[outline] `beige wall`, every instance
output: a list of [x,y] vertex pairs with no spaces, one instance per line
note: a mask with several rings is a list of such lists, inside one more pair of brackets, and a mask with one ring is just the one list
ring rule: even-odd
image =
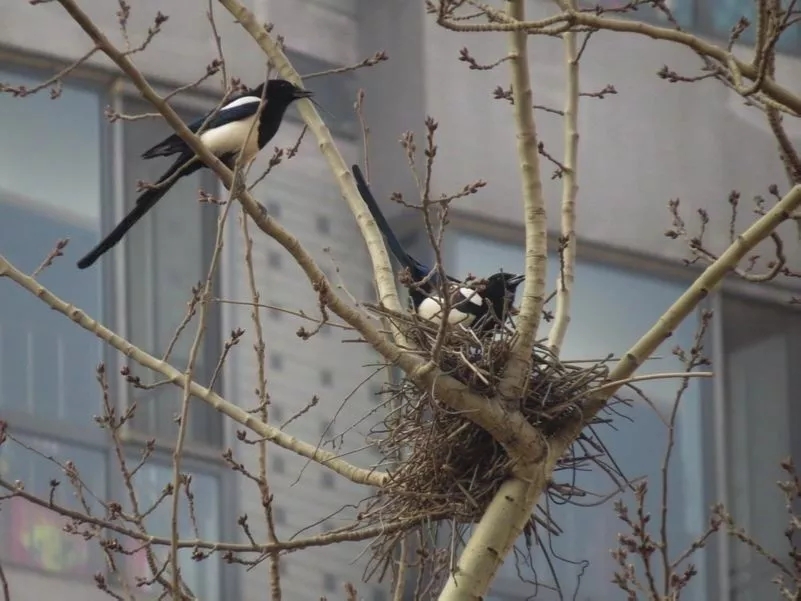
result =
[[[580,107],[579,204],[578,239],[667,258],[683,256],[684,246],[663,236],[670,223],[666,201],[680,197],[687,224],[695,225],[695,209],[706,206],[716,220],[709,228],[709,246],[719,251],[728,241],[727,195],[732,188],[742,191],[742,223],[750,222],[753,194],[767,195],[767,186],[774,181],[786,190],[786,180],[771,134],[757,110],[746,108],[734,94],[718,83],[670,84],[655,75],[664,63],[686,75],[696,73],[700,60],[689,50],[642,37],[602,33],[594,36],[582,60],[581,89],[590,93],[612,83],[619,93],[602,100],[583,98]],[[397,33],[386,42],[397,51],[390,56],[401,63],[394,84],[382,79],[377,71],[363,75],[370,94],[382,94],[381,115],[372,146],[392,159],[394,189],[413,190],[397,141],[403,130],[421,127],[423,114],[429,114],[441,123],[436,137],[439,148],[435,180],[437,191],[452,192],[480,177],[490,183],[480,194],[461,200],[452,207],[483,219],[520,225],[520,189],[511,106],[491,96],[496,85],[508,85],[508,71],[503,64],[494,71],[473,71],[456,59],[464,45],[480,63],[491,63],[506,54],[505,34],[459,34],[440,29],[431,17],[407,8],[388,8],[390,2],[376,2],[361,29],[363,49],[380,44],[388,29]],[[531,37],[530,44],[534,103],[563,108],[562,44],[559,40]],[[537,111],[539,134],[549,152],[559,158],[563,147],[560,117]],[[559,181],[550,180],[553,169],[543,162],[543,174],[551,230],[558,228]],[[786,58],[779,63],[780,80],[801,90],[801,60]],[[546,15],[551,3],[529,0],[531,18]],[[414,113],[406,103],[413,92],[423,90],[423,107]],[[794,227],[784,224],[791,252],[798,252]],[[795,142],[801,142],[801,122],[787,125]],[[422,31],[422,40],[410,45],[406,28]],[[391,86],[392,92],[369,87],[377,81]],[[391,102],[395,92],[402,102]],[[413,46],[406,53],[402,44]]]

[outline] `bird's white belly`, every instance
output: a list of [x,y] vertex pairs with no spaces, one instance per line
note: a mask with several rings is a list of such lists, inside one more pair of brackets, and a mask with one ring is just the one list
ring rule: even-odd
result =
[[[441,321],[443,310],[438,297],[430,297],[423,300],[417,308],[417,314],[422,318],[438,325]],[[447,320],[449,325],[462,324],[468,326],[473,322],[474,316],[451,307]]]
[[243,161],[250,161],[258,152],[258,124],[254,124],[257,114],[245,120],[232,122],[204,132],[200,136],[201,142],[214,154],[219,157],[225,154],[237,154],[242,147],[243,141],[247,138],[243,154]]

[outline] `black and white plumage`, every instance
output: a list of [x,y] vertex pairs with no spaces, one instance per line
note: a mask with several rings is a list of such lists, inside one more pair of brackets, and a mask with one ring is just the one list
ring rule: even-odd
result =
[[[492,330],[504,321],[509,309],[512,305],[517,287],[524,280],[524,276],[499,272],[488,277],[483,284],[472,288],[455,278],[447,276],[450,293],[450,310],[447,317],[448,324],[458,324],[482,331]],[[407,268],[414,285],[409,288],[411,301],[415,312],[422,318],[437,324],[441,322],[444,309],[439,294],[443,287],[436,271],[432,273],[430,269],[408,254],[401,245],[379,207],[358,165],[353,165],[352,170],[360,193],[388,244],[390,251],[403,267]]]
[[[312,97],[312,92],[300,88],[285,80],[274,79],[260,85],[231,100],[216,113],[212,112],[189,124],[188,128],[195,134],[203,128],[199,136],[200,140],[212,153],[229,167],[233,167],[241,149],[244,165],[253,161],[258,153],[277,133],[286,110],[296,99]],[[192,150],[177,134],[173,134],[143,153],[141,158],[148,159],[165,156],[179,155],[175,161],[153,186],[139,196],[134,207],[100,243],[78,262],[78,268],[84,269],[90,266],[106,252],[116,245],[133,225],[139,221],[169,190],[180,178],[191,174],[205,167]]]

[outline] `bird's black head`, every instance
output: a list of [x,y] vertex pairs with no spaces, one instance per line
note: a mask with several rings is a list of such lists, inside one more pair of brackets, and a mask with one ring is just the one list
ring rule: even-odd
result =
[[312,92],[301,88],[288,81],[280,79],[272,79],[248,92],[248,96],[265,97],[259,121],[258,138],[258,145],[259,149],[263,148],[273,137],[278,131],[286,110],[293,101],[302,98],[308,98],[312,97]]
[[310,90],[305,90],[297,86],[286,80],[280,79],[272,79],[260,85],[252,90],[251,95],[261,97],[263,94],[268,104],[287,106],[297,99],[310,97],[314,94]]
[[523,282],[525,276],[501,272],[498,272],[486,278],[482,294],[485,300],[489,302],[492,310],[492,315],[485,321],[484,328],[491,329],[495,323],[504,322],[509,309],[513,304],[517,287]]
[[484,295],[486,298],[509,296],[514,297],[517,288],[525,279],[525,275],[517,275],[509,273],[499,272],[487,277]]

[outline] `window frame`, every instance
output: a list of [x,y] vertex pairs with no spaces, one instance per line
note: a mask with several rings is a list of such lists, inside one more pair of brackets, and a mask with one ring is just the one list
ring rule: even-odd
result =
[[[182,473],[196,473],[216,478],[219,488],[218,492],[219,506],[211,513],[216,517],[220,541],[235,540],[236,530],[225,517],[232,515],[231,511],[236,505],[231,503],[230,496],[231,481],[229,469],[220,469],[220,466],[210,462],[206,458],[195,455],[182,455],[181,469]],[[212,601],[224,601],[229,590],[237,594],[241,586],[239,578],[229,570],[218,552],[215,557],[204,559],[202,563],[217,562],[219,589]],[[106,484],[117,499],[128,499],[128,492],[125,486],[121,472],[117,469],[113,470]],[[172,470],[173,463],[170,449],[163,448],[155,450],[147,464]],[[131,466],[131,460],[136,460],[136,454],[142,450],[142,446],[136,441],[125,441],[123,445],[124,456]],[[127,575],[125,562],[121,561],[119,565],[121,575]],[[147,532],[155,536],[165,536],[164,533]],[[170,504],[172,496],[161,502]],[[182,490],[182,498],[185,498],[185,490]],[[188,536],[194,539],[194,534]]]
[[[231,439],[229,424],[220,415],[220,446],[216,447],[187,440],[182,453],[182,469],[187,470],[194,466],[201,472],[215,475],[219,485],[219,506],[216,511],[221,540],[235,540],[238,534],[236,524],[226,516],[232,516],[239,505],[239,493],[234,475],[221,458],[221,454]],[[104,212],[108,217],[103,220],[104,232],[114,226],[126,211],[126,157],[124,141],[124,122],[118,121],[109,130],[113,131],[113,154],[115,182],[113,203]],[[127,285],[127,248],[124,241],[116,248],[117,252],[104,263],[103,267],[110,272],[116,297],[123,301],[116,303],[113,325],[126,339],[130,333],[130,313],[125,292]],[[189,91],[169,102],[176,111],[206,112],[214,108],[216,101],[210,94]],[[229,592],[236,596],[242,587],[241,579],[229,570],[220,556],[209,560],[219,562],[219,588],[217,599],[223,599]],[[137,90],[128,81],[116,86],[111,96],[113,110],[124,111],[125,98],[142,100]],[[129,427],[124,429],[123,438],[127,452],[141,450],[145,442],[154,436]],[[214,238],[217,226],[217,215],[204,210],[202,225],[204,229],[202,236]],[[201,183],[209,192],[219,194],[224,188],[213,174],[202,170]],[[118,377],[118,410],[125,410],[131,397],[131,387]],[[215,284],[216,296],[225,289],[227,261],[225,252],[220,258],[219,275]],[[230,368],[224,367],[215,387],[224,395],[230,392]],[[227,313],[222,306],[218,321],[220,351],[228,321]],[[126,493],[118,471],[112,485],[116,494]],[[173,447],[157,439],[157,450],[172,452]],[[208,247],[201,260],[207,266],[214,250]],[[125,357],[115,352],[118,369],[122,367]],[[163,86],[156,84],[157,92],[164,93]]]
[[[22,435],[46,438],[57,443],[100,452],[104,459],[105,491],[94,491],[101,498],[112,500],[124,492],[121,475],[115,465],[115,451],[107,433],[96,427],[80,427],[70,423],[45,421],[21,411],[4,411],[4,418],[14,424],[14,431]],[[103,200],[99,209],[98,235],[107,233],[125,213],[125,155],[122,122],[110,124],[100,111],[97,116],[100,126],[99,144],[100,195]],[[220,502],[216,512],[221,540],[235,540],[237,536],[236,524],[226,517],[233,515],[239,503],[236,479],[221,459],[221,453],[230,438],[229,429],[222,419],[220,448],[204,448],[188,444],[183,457],[183,468],[214,476],[218,481]],[[100,320],[127,338],[129,331],[126,297],[125,246],[123,241],[113,254],[98,262],[96,268],[100,270]],[[97,94],[99,107],[109,106],[119,111],[126,96],[141,98],[132,85],[105,70],[83,65],[73,70],[67,79],[70,85]],[[0,65],[5,72],[44,81],[66,64],[62,61],[0,50]],[[219,600],[230,594],[236,597],[241,589],[241,581],[218,557],[209,561],[219,561]],[[213,107],[210,94],[185,94],[171,103],[177,110],[206,111]],[[69,582],[86,582],[85,575],[62,574],[5,559],[9,566]],[[125,357],[98,339],[100,357],[108,369],[116,369],[117,375]],[[142,449],[148,437],[125,428],[122,432],[123,448],[129,455]],[[126,405],[130,388],[121,377],[115,377],[110,384],[110,392],[116,400],[116,408],[121,411]],[[230,385],[225,368],[218,382],[225,395]],[[220,340],[225,329],[227,316],[225,311],[221,311],[219,322]],[[167,465],[173,464],[164,446],[157,444],[157,455],[167,457]],[[208,229],[212,236],[216,230],[216,216],[210,216],[203,224],[214,223],[214,230]],[[213,250],[209,248],[202,261],[207,264]],[[226,261],[224,255],[220,271],[225,272]],[[216,284],[221,288],[225,285],[225,277]],[[105,562],[99,569],[109,574]],[[210,188],[217,192],[222,186],[218,184]],[[157,89],[163,93],[164,87],[157,84]],[[98,414],[100,409],[98,388]]]
[[[12,433],[28,436],[44,438],[66,446],[98,452],[104,457],[103,474],[106,490],[93,492],[102,498],[111,498],[110,474],[112,457],[107,434],[99,428],[88,425],[92,416],[87,416],[86,427],[59,420],[47,420],[45,415],[32,415],[27,412],[4,408],[2,417],[13,426]],[[45,81],[57,70],[63,68],[62,62],[6,52],[0,52],[0,67],[9,74]],[[107,105],[111,102],[113,77],[93,68],[79,67],[72,72],[68,80],[71,86],[96,95],[100,107]],[[97,149],[100,173],[100,197],[104,198],[111,193],[111,169],[113,164],[109,133],[104,115],[100,112],[97,116],[100,126]],[[44,568],[17,562],[10,558],[3,559],[9,566],[69,582],[86,582],[86,575],[53,572]],[[109,309],[114,303],[113,293],[107,299],[104,290],[108,285],[104,270],[100,277],[99,289],[102,296],[99,319],[106,321]],[[107,365],[115,353],[104,343],[97,339],[100,359]],[[104,227],[103,208],[101,203],[99,226]],[[97,392],[97,409],[100,414],[100,391],[98,387]],[[75,257],[71,253],[61,261],[73,261]],[[26,198],[26,202],[34,202],[34,207],[41,206],[33,199]],[[101,566],[93,566],[98,569],[107,570],[103,561]],[[90,545],[97,547],[93,540]]]

